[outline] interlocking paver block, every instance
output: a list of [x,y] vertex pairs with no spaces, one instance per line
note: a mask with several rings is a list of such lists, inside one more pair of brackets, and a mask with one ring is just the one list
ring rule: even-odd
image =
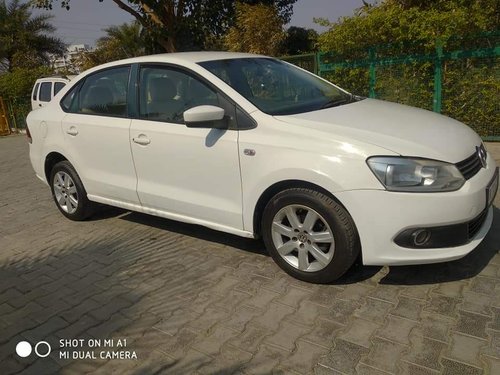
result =
[[496,280],[491,278],[478,276],[479,277],[474,278],[471,284],[470,290],[474,292],[483,294],[488,295],[495,292]]
[[328,308],[315,304],[314,304],[307,300],[304,300],[300,305],[298,309],[291,314],[286,317],[286,321],[287,320],[303,325],[313,326],[318,318],[322,315],[327,315],[329,312]]
[[259,293],[252,297],[246,300],[245,304],[249,306],[250,306],[262,309],[266,308],[269,303],[275,299],[280,296],[280,294],[266,289],[261,289]]
[[292,307],[272,302],[262,315],[257,317],[252,320],[252,323],[263,327],[269,330],[277,330],[282,319],[294,313],[296,310]]
[[175,335],[179,329],[180,329],[188,323],[197,319],[201,314],[196,312],[184,309],[178,309],[173,312],[173,314],[163,319],[157,324],[154,327],[166,333],[171,335]]
[[369,321],[357,318],[352,318],[349,326],[339,337],[344,340],[368,348],[371,346],[371,337],[374,333],[380,326],[380,324]]
[[447,359],[443,359],[442,362],[444,369],[442,373],[444,375],[458,375],[456,374],[465,375],[478,375],[483,374],[482,369],[475,367],[467,365],[463,363]]
[[275,300],[277,302],[290,306],[294,308],[297,308],[302,301],[308,297],[311,293],[302,289],[297,288],[293,287],[291,287],[287,290],[286,294]]
[[342,324],[347,324],[356,309],[360,308],[360,303],[356,301],[348,300],[335,299],[331,307],[323,310],[321,316],[328,319],[338,322]]
[[295,348],[295,344],[298,338],[299,338],[308,332],[310,328],[291,323],[284,321],[278,331],[274,334],[267,337],[264,342],[268,344],[277,346],[285,350],[292,352]]
[[403,344],[409,344],[409,340],[410,332],[416,327],[418,323],[414,321],[396,316],[389,315],[386,320],[384,326],[377,330],[375,335],[379,337],[394,341],[395,342]]
[[405,345],[377,337],[372,340],[373,346],[368,356],[362,359],[362,362],[377,369],[392,373],[398,373],[398,360],[403,352],[407,349],[407,346]]
[[249,321],[258,316],[262,314],[262,310],[248,306],[242,306],[234,311],[229,318],[220,323],[227,327],[237,331],[242,332]]
[[355,368],[362,356],[368,353],[369,349],[359,345],[337,338],[335,341],[335,347],[326,355],[320,358],[319,363],[327,367],[335,369],[347,374],[355,373]]
[[490,317],[468,312],[463,311],[459,311],[459,320],[457,324],[456,330],[462,333],[473,336],[486,339],[488,337],[486,331],[486,325],[491,319]]
[[230,340],[229,343],[245,351],[253,353],[257,352],[258,348],[260,344],[268,335],[273,334],[266,329],[261,327],[252,326],[248,325],[244,331],[233,339]]
[[439,360],[442,352],[446,346],[444,343],[417,335],[412,335],[410,338],[410,348],[408,353],[402,357],[406,361],[435,370],[440,370],[441,366]]
[[227,319],[230,315],[230,313],[224,310],[209,307],[200,315],[194,320],[189,321],[186,325],[195,330],[207,332],[208,330],[220,321]]
[[430,338],[441,341],[446,342],[449,340],[448,334],[451,328],[455,326],[456,322],[456,319],[444,316],[438,314],[434,314],[424,311],[421,316],[421,320],[415,328],[413,333]]
[[390,312],[391,314],[413,320],[418,320],[423,307],[425,303],[423,301],[411,298],[400,296],[397,306],[392,310]]
[[453,334],[451,338],[452,340],[451,348],[445,356],[450,359],[459,361],[467,363],[467,364],[481,368],[483,365],[480,359],[479,355],[482,348],[487,346],[487,341],[472,337],[460,334]]
[[220,355],[216,357],[213,361],[202,367],[199,371],[202,374],[210,375],[217,374],[233,374],[238,373],[243,368],[245,364],[252,359],[252,354],[231,346],[226,345],[222,349]]
[[492,322],[489,325],[488,323],[488,328],[495,330],[500,331],[500,308],[492,308],[494,314],[494,318]]
[[305,341],[308,341],[326,347],[332,347],[334,339],[338,334],[340,330],[345,327],[339,323],[332,321],[319,318],[316,322],[313,330],[301,338]]
[[299,340],[297,342],[297,347],[293,354],[286,359],[282,359],[280,363],[280,367],[287,369],[292,369],[299,373],[308,373],[312,371],[321,356],[327,353],[328,349],[311,343]]
[[394,304],[380,300],[367,297],[364,304],[354,312],[354,316],[358,317],[378,323],[383,323],[385,317],[386,317],[389,310],[394,307]]
[[334,300],[337,296],[343,289],[330,285],[319,285],[311,294],[308,299],[313,303],[327,307],[330,307],[333,303]]
[[193,348],[201,352],[211,356],[216,356],[219,352],[223,344],[234,337],[238,335],[238,332],[223,326],[218,326],[213,328],[212,332],[207,336],[203,338],[199,338],[193,345]]
[[425,307],[425,311],[452,317],[456,317],[456,307],[459,302],[459,300],[455,298],[442,295],[436,295],[438,294],[432,296],[428,306]]
[[273,371],[278,364],[289,353],[285,351],[276,347],[268,346],[264,344],[260,346],[258,351],[248,363],[244,366],[244,370],[245,374],[257,375],[268,374],[280,374],[280,371]]

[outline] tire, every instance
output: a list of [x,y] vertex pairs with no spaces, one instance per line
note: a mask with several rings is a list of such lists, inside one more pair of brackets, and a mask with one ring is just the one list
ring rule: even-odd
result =
[[270,254],[276,263],[288,274],[300,280],[313,283],[329,283],[339,278],[350,268],[357,258],[360,252],[360,242],[354,222],[345,208],[328,196],[315,190],[303,188],[291,188],[283,191],[275,195],[268,203],[264,210],[262,221],[262,234],[264,242]]
[[87,219],[94,211],[94,204],[88,200],[86,191],[76,171],[69,161],[64,160],[56,164],[52,169],[50,175],[50,185],[53,198],[60,212],[66,217],[71,220],[80,221]]

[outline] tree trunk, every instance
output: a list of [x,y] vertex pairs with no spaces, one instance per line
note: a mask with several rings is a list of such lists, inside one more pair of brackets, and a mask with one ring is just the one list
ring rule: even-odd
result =
[[165,52],[169,53],[176,52],[177,50],[175,46],[175,41],[173,37],[161,37],[158,39],[158,43],[164,48]]

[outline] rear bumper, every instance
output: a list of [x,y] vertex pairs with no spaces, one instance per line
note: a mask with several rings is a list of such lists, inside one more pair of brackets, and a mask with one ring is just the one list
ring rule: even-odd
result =
[[[459,191],[444,193],[405,193],[389,192],[385,190],[360,190],[337,193],[336,197],[341,201],[350,213],[357,227],[361,242],[363,263],[367,265],[404,265],[442,262],[461,258],[476,248],[485,237],[491,227],[493,219],[493,207],[486,208],[486,187],[492,179],[496,169],[495,161],[489,154],[487,168],[483,168],[477,175],[467,181]],[[395,241],[397,236],[406,230],[414,228],[445,227],[468,224],[479,218],[482,212],[485,216],[470,238],[460,241],[456,239],[449,239],[448,245],[428,248],[411,248],[398,245]],[[447,244],[446,239],[440,243]],[[452,244],[461,244],[456,246]]]

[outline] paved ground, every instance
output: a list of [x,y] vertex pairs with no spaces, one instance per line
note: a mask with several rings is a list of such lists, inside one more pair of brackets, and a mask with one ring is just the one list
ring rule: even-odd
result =
[[[75,223],[64,219],[54,206],[48,189],[34,177],[29,164],[25,137],[0,138],[0,361],[2,374],[21,372],[31,374],[55,373],[74,374],[86,372],[128,374],[163,373],[167,374],[294,373],[340,374],[344,373],[463,374],[500,373],[500,210],[496,207],[494,227],[487,238],[477,250],[462,260],[438,265],[384,268],[355,266],[338,284],[324,286],[305,284],[286,276],[264,252],[263,244],[198,227],[109,208],[89,222]],[[113,351],[136,351],[138,360],[60,359],[59,351],[99,353],[109,348],[90,348],[93,339],[115,339]],[[48,341],[54,350],[46,359],[33,354],[23,359],[14,354],[16,345],[22,339],[34,344],[42,340]],[[84,339],[84,348],[59,349],[59,339]],[[500,144],[488,146],[500,161]],[[127,339],[126,348],[117,346],[117,339]],[[42,343],[38,351],[43,355],[47,349]]]

